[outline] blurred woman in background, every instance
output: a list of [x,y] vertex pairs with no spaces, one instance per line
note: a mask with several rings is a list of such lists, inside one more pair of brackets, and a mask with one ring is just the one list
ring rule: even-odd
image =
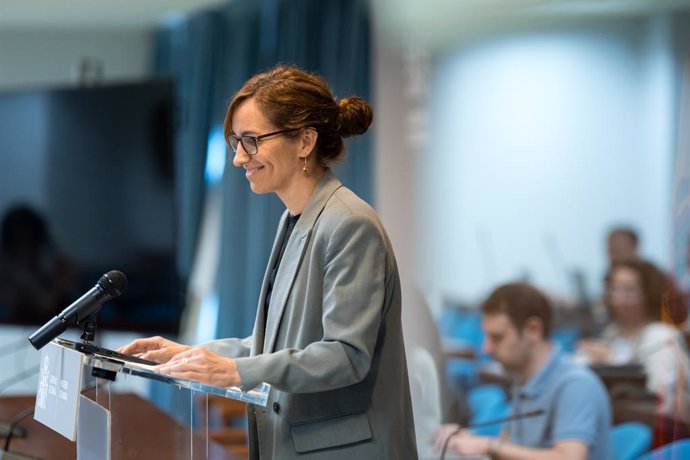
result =
[[687,349],[677,329],[664,320],[680,299],[672,280],[650,262],[638,260],[613,263],[606,276],[606,303],[611,321],[602,334],[602,340],[587,340],[580,343],[580,351],[586,355],[590,363],[617,365],[630,364],[642,364],[647,378],[647,389],[659,397],[658,414],[690,423],[690,364]]

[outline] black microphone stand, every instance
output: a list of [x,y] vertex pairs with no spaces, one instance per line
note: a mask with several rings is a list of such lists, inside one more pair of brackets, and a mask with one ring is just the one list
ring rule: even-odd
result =
[[[88,347],[92,347],[95,340],[96,327],[96,320],[97,314],[93,312],[84,322],[84,327],[81,335],[82,343]],[[113,381],[115,380],[115,372],[97,367],[91,367],[91,376],[97,378],[101,378]]]
[[[82,342],[86,348],[79,350],[90,354],[99,348],[95,345],[94,345],[97,326],[97,313],[92,313],[85,321],[76,323],[78,324],[83,323],[84,325],[83,331],[81,336]],[[116,372],[111,370],[106,369],[95,366],[91,366],[91,375],[92,377],[115,381],[116,376]],[[95,386],[98,386],[97,382]]]
[[96,314],[94,313],[86,319],[81,337],[83,343],[91,345],[95,341],[96,325]]

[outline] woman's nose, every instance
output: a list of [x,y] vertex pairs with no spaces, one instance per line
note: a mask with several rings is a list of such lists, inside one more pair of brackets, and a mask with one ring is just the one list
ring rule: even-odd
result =
[[233,159],[233,165],[236,167],[241,167],[245,164],[249,162],[250,156],[246,152],[243,147],[241,143],[239,143],[235,152]]

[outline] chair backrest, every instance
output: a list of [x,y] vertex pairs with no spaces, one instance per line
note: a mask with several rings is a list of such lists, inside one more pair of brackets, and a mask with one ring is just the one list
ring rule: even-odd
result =
[[611,430],[611,444],[614,460],[634,460],[644,453],[650,448],[652,439],[652,433],[651,428],[641,423],[635,422],[627,422],[614,426]]
[[457,342],[462,342],[465,347],[474,350],[478,355],[481,351],[483,339],[483,332],[481,326],[481,316],[479,310],[464,309],[448,307],[444,310],[438,322],[439,331],[442,336],[446,338],[450,338]]
[[681,460],[690,459],[690,439],[683,439],[658,448],[653,451],[646,454],[641,457],[638,457],[638,460]]
[[[471,425],[486,422],[507,416],[510,409],[504,390],[499,385],[491,384],[487,384],[474,388],[468,392],[468,400],[472,413]],[[501,424],[485,426],[471,430],[480,435],[491,436],[495,436],[499,434],[501,430]]]
[[559,345],[564,352],[571,353],[576,350],[577,342],[580,337],[580,332],[579,328],[571,326],[560,327],[553,330],[550,336],[552,342]]

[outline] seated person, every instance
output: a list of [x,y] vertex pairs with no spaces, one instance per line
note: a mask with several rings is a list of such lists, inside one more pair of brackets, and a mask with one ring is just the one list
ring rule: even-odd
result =
[[[643,261],[639,251],[640,239],[636,231],[631,227],[622,226],[611,229],[607,237],[607,250],[610,267],[620,263],[631,262],[649,263]],[[684,323],[686,322],[688,315],[687,299],[683,299],[680,291],[676,288],[676,284],[672,275],[664,272],[655,267],[661,273],[664,278],[663,282],[667,283],[666,287],[669,294],[673,293],[674,297],[669,299],[661,313],[663,317],[655,319],[670,323],[674,323],[679,329],[683,329]]]
[[77,295],[76,271],[73,263],[58,248],[51,236],[48,224],[42,215],[28,205],[17,205],[12,207],[4,214],[0,228],[0,318],[3,322],[14,323],[47,321],[72,302]]
[[459,425],[444,425],[437,431],[436,444],[438,450],[448,440],[448,450],[463,455],[489,455],[492,459],[529,460],[551,459],[576,460],[606,460],[610,459],[609,432],[611,421],[610,403],[602,383],[591,370],[569,361],[559,348],[552,345],[549,340],[552,311],[549,302],[543,294],[529,284],[506,284],[494,290],[482,305],[482,327],[485,333],[484,350],[493,356],[514,379],[511,404],[515,415],[538,411],[544,411],[540,416],[512,420],[506,424],[500,437],[494,438],[477,436],[463,430],[454,435]]
[[627,227],[617,227],[610,230],[607,236],[607,251],[610,264],[621,262],[639,260],[639,237],[637,233],[633,228]]
[[601,340],[585,340],[580,343],[579,353],[587,362],[613,365],[642,364],[647,378],[647,389],[659,397],[658,414],[690,422],[690,366],[687,354],[676,327],[660,322],[663,312],[676,297],[669,278],[651,263],[642,261],[627,261],[613,264],[606,277],[606,304],[612,322],[603,331]]

